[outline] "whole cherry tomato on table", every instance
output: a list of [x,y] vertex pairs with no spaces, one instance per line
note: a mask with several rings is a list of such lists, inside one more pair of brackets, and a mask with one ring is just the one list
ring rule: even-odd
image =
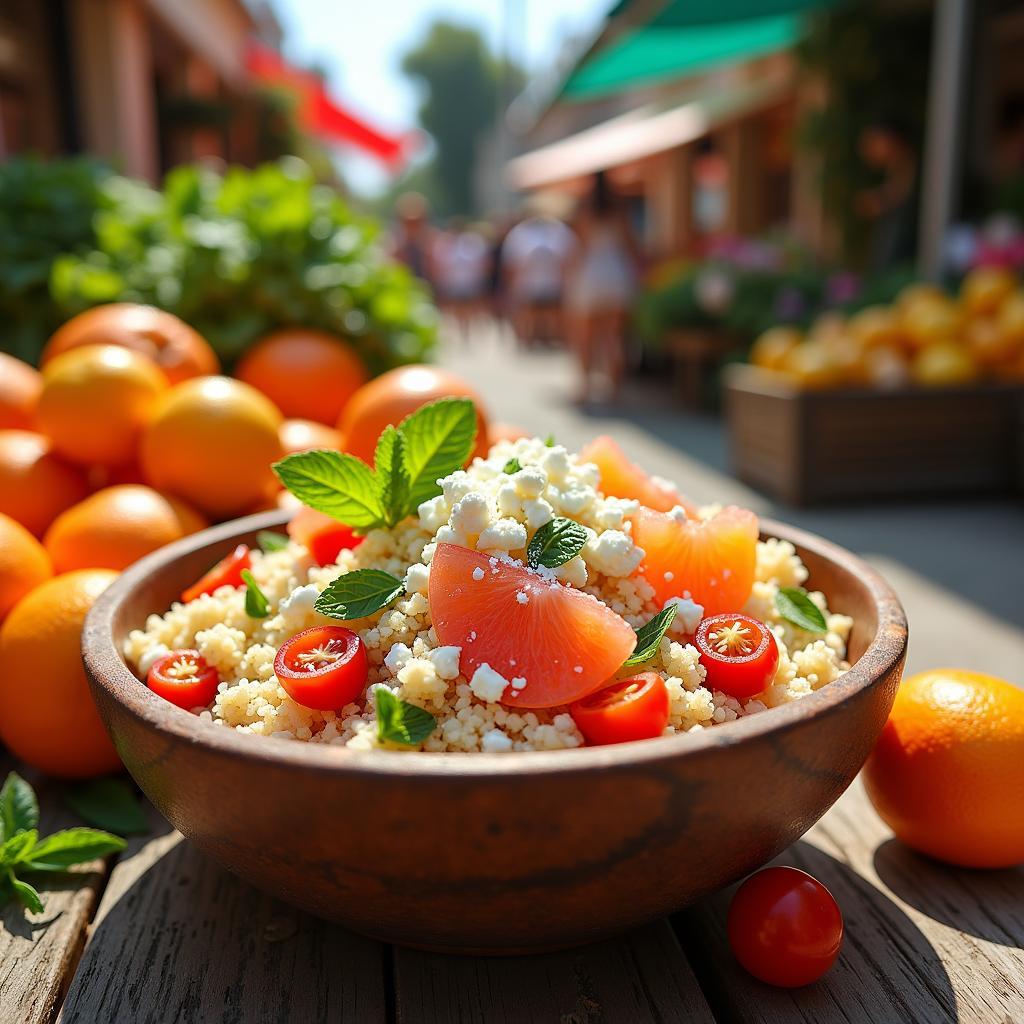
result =
[[249,547],[241,543],[228,555],[215,565],[195,583],[184,591],[181,596],[182,602],[187,603],[205,594],[211,594],[223,586],[239,587],[243,585],[242,572],[251,568],[251,555]]
[[153,692],[179,707],[189,710],[209,704],[215,697],[220,680],[219,674],[196,650],[186,649],[170,652],[155,661],[147,675],[147,684]]
[[610,744],[657,737],[663,733],[669,719],[669,695],[662,678],[655,672],[645,672],[629,679],[618,681],[572,704],[568,710],[587,743],[594,745]]
[[749,616],[738,613],[725,613],[702,619],[694,638],[694,642],[700,654],[700,660],[707,672],[706,687],[719,690],[739,700],[750,698],[763,691],[773,680],[779,661],[778,647],[774,636],[765,624]]
[[369,667],[368,657],[362,640],[352,631],[340,626],[316,626],[298,633],[280,647],[275,658],[274,670],[280,684],[294,701],[306,707],[318,710],[336,710],[353,701],[365,688]]
[[837,903],[827,888],[810,875],[796,868],[779,866],[762,869],[746,879],[735,893],[728,913],[727,928],[730,945],[739,963],[750,973],[766,983],[781,987],[797,987],[809,984],[822,976],[837,958],[843,938],[843,918]]

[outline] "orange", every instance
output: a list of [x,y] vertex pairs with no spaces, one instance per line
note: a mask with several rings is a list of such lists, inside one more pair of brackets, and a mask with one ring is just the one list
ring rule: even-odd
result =
[[637,500],[643,505],[656,511],[667,512],[677,505],[683,506],[690,515],[696,514],[696,507],[681,495],[669,484],[649,475],[641,468],[629,460],[616,442],[609,435],[600,435],[583,448],[579,456],[581,462],[590,462],[596,464],[600,471],[599,489],[607,496]]
[[0,429],[33,429],[35,412],[42,387],[42,377],[33,367],[10,355],[0,352]]
[[749,597],[754,582],[758,521],[753,512],[729,505],[708,520],[692,519],[681,521],[671,516],[643,508],[633,517],[633,541],[646,552],[639,570],[655,591],[659,603],[663,604],[671,597],[689,597],[703,607],[706,616],[741,610]]
[[963,280],[960,291],[961,305],[970,316],[985,316],[995,314],[1016,287],[1016,279],[1014,273],[1005,267],[989,266],[972,269]]
[[478,427],[474,455],[484,457],[488,449],[488,426],[479,396],[467,383],[457,376],[439,368],[425,365],[410,365],[388,371],[365,385],[349,400],[338,423],[345,450],[371,464],[378,437],[388,425],[395,425],[421,406],[446,396],[469,397],[476,404]]
[[342,338],[324,331],[300,328],[278,330],[263,338],[248,350],[237,365],[237,376],[269,397],[287,417],[303,418],[334,426],[350,397],[367,381],[367,371],[361,358],[354,348]]
[[0,623],[4,619],[17,602],[29,592],[52,575],[50,561],[41,544],[19,523],[7,516],[0,514]]
[[863,351],[860,357],[858,371],[858,378],[870,386],[881,388],[899,388],[909,383],[910,377],[909,363],[905,351],[901,348],[885,344],[878,344]]
[[97,344],[122,346],[147,356],[158,365],[171,384],[193,377],[216,374],[220,370],[218,358],[211,347],[200,334],[175,315],[152,306],[130,303],[111,303],[88,310],[72,318],[54,333],[43,352],[41,361],[44,366],[53,358],[73,348]]
[[929,296],[920,298],[910,303],[902,313],[901,326],[912,348],[920,349],[930,345],[949,341],[957,337],[962,327],[962,313],[954,301],[944,296]]
[[897,347],[904,343],[904,337],[896,312],[888,306],[870,306],[859,311],[851,317],[847,328],[865,350],[881,346],[890,347]]
[[180,496],[209,517],[222,520],[239,514],[276,492],[278,485],[270,466],[284,454],[279,436],[282,419],[278,409],[263,395],[244,383],[221,376],[192,379],[168,390],[142,437],[140,460],[147,479],[154,488]]
[[18,521],[37,537],[41,536],[60,512],[81,500],[89,493],[89,486],[84,472],[78,467],[65,462],[53,453],[50,441],[39,434],[17,430],[0,430],[0,512]]
[[460,670],[469,680],[484,663],[511,682],[500,702],[515,707],[542,708],[569,703],[599,689],[634,651],[637,637],[631,627],[610,609],[583,592],[540,577],[522,565],[493,560],[482,553],[444,542],[438,544],[430,566],[429,599],[433,624],[440,644],[462,647]]
[[1024,290],[1018,289],[1011,294],[1003,303],[998,313],[997,324],[1004,343],[1007,347],[1020,351],[1024,351]]
[[207,524],[199,515],[178,499],[162,495],[148,487],[128,484],[109,487],[99,491],[59,515],[45,535],[44,544],[58,573],[87,568],[122,569],[158,548],[204,528]]
[[0,737],[15,756],[48,774],[69,778],[91,777],[119,769],[122,765],[101,721],[89,690],[81,658],[81,632],[86,615],[100,593],[117,577],[115,572],[96,569],[65,574],[44,582],[16,605],[0,629]]
[[341,437],[338,431],[321,423],[302,419],[289,419],[282,423],[279,434],[283,450],[287,454],[296,453],[313,449],[330,449],[341,450]]
[[1001,330],[998,317],[991,316],[973,318],[965,327],[964,338],[969,352],[978,365],[988,368],[993,368],[1013,360],[1020,348],[1016,339],[1011,334]]
[[1024,861],[1024,691],[999,678],[965,669],[936,669],[903,679],[888,720],[862,774],[866,790],[877,812],[900,840],[919,851],[952,864],[982,868],[1010,867]]
[[954,386],[973,382],[978,377],[978,369],[969,351],[962,345],[954,341],[937,341],[926,346],[917,353],[911,365],[911,373],[915,382],[923,386],[932,387]]
[[750,363],[764,369],[776,370],[781,369],[785,359],[803,340],[803,333],[795,327],[777,326],[762,333],[753,344],[748,358]]
[[73,461],[85,465],[117,466],[134,458],[139,436],[167,385],[165,378],[152,360],[128,348],[108,345],[75,348],[56,357],[43,369],[44,384],[37,411],[38,428],[50,438],[56,452]]
[[806,341],[797,346],[783,359],[780,369],[801,387],[812,389],[833,387],[841,383],[841,370],[829,348],[820,341]]

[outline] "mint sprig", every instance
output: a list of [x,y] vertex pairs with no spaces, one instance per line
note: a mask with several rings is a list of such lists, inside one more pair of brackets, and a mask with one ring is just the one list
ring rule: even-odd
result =
[[429,736],[436,726],[436,718],[423,708],[400,699],[387,687],[380,686],[374,689],[378,737],[382,741],[396,742],[405,745],[417,745]]
[[33,873],[62,872],[73,865],[88,862],[125,849],[126,843],[120,837],[91,828],[74,828],[61,831],[40,839],[37,830],[39,815],[37,798],[30,785],[13,771],[8,776],[0,792],[0,905],[13,894],[29,911],[40,913],[43,909],[42,897],[34,886],[19,876]]
[[255,580],[250,570],[242,570],[241,577],[246,586],[245,601],[245,612],[251,618],[257,619],[266,618],[269,614],[269,601]]
[[405,591],[403,581],[383,570],[369,569],[358,569],[344,574],[332,582],[317,598],[314,607],[317,612],[327,617],[344,621],[364,618],[389,605]]
[[377,441],[374,469],[352,455],[323,448],[289,455],[272,466],[284,486],[305,504],[363,532],[378,527],[391,527],[416,512],[420,504],[442,492],[438,481],[463,466],[474,448],[477,427],[475,407],[470,399],[448,398],[429,403],[412,413],[396,427],[388,426]]
[[511,475],[518,472],[523,468],[517,457],[511,457],[506,463],[503,468],[503,472],[506,474]]
[[678,610],[677,604],[670,604],[641,627],[636,633],[637,639],[633,654],[624,663],[624,667],[642,664],[654,657],[660,647],[661,641],[675,617]]
[[566,563],[579,554],[587,542],[588,534],[585,528],[571,519],[560,517],[556,517],[537,529],[527,548],[528,564],[533,567],[542,566],[549,568],[555,568]]
[[827,624],[823,614],[810,598],[804,588],[793,587],[789,588],[780,588],[775,597],[775,605],[778,612],[784,619],[799,628],[812,633],[823,633],[827,631]]
[[144,834],[149,831],[149,823],[132,787],[121,779],[108,776],[66,786],[62,793],[63,802],[89,825],[120,835]]
[[264,553],[271,553],[285,549],[289,543],[289,538],[285,535],[271,531],[263,530],[258,533],[257,538],[258,545]]

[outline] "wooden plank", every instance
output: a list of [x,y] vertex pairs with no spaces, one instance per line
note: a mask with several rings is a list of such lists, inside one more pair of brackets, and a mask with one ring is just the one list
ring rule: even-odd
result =
[[[0,912],[0,1016],[5,1024],[49,1024],[56,1015],[85,941],[87,927],[106,871],[102,861],[75,869],[67,875],[33,876],[31,880],[43,895],[44,911],[37,915],[26,912],[15,902],[8,903]],[[56,786],[42,779],[37,772],[15,764],[0,751],[0,785],[13,767],[36,789],[40,804],[40,834],[44,835],[83,823],[60,804]]]
[[619,938],[584,947],[545,955],[512,958],[452,957],[405,949],[395,949],[396,1008],[398,1024],[416,1024],[485,1022],[489,1024],[596,1024],[602,1022],[713,1024],[714,1019],[688,962],[666,921],[661,921],[638,929]]
[[841,1021],[845,1024],[1010,1024],[1024,1019],[1024,867],[995,873],[954,869],[920,857],[896,842],[871,808],[858,780],[821,822],[775,861],[805,869],[829,887],[841,906],[847,926],[843,951],[833,969],[818,984],[792,991],[773,989],[744,974],[730,954],[723,926],[732,888],[677,916],[675,924],[719,1019],[759,1024]]
[[95,1024],[100,1021],[116,1021],[120,1024],[205,1024],[212,1021],[248,1024],[324,1021],[371,1022],[386,1020],[385,969],[382,946],[287,907],[235,878],[182,839],[153,811],[153,834],[133,841],[112,872],[59,1020],[65,1024]]

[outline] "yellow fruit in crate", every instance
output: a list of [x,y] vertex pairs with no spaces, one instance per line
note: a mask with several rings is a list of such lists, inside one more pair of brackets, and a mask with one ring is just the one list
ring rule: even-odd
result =
[[903,349],[890,345],[877,345],[862,352],[860,368],[861,379],[869,386],[884,389],[895,389],[907,385],[910,380],[910,368],[908,359]]
[[1016,286],[1016,278],[1012,271],[1004,267],[977,267],[969,272],[961,285],[960,294],[961,305],[970,316],[985,316],[995,313],[1014,290]]
[[1000,332],[1005,338],[1006,345],[1016,350],[1024,349],[1024,289],[1017,289],[1004,301],[999,311],[997,321]]
[[787,356],[800,344],[803,338],[802,332],[796,328],[788,326],[777,326],[766,331],[757,338],[751,348],[749,358],[750,363],[763,369],[776,370],[781,369]]
[[848,330],[858,341],[863,348],[868,349],[878,346],[898,346],[904,342],[904,336],[899,317],[894,309],[888,306],[876,305],[860,310],[848,320]]
[[925,347],[916,354],[911,367],[912,377],[916,383],[928,387],[954,386],[973,382],[978,377],[978,368],[970,354],[964,346],[953,341],[940,341]]
[[812,323],[807,334],[808,340],[812,342],[822,342],[831,340],[846,333],[846,320],[843,315],[835,311],[829,311],[819,315]]
[[826,349],[835,368],[837,376],[837,384],[855,386],[862,383],[862,358],[863,350],[858,340],[846,330],[833,334],[820,342]]
[[912,347],[917,350],[936,343],[948,341],[958,335],[962,326],[962,315],[955,303],[946,296],[922,298],[908,306],[901,316],[901,322]]
[[965,326],[963,336],[967,348],[975,362],[980,366],[990,368],[1013,359],[1020,346],[1011,334],[1001,330],[998,319],[993,316],[972,318]]
[[944,300],[948,298],[945,292],[936,285],[925,282],[917,282],[904,287],[899,293],[895,303],[897,310],[901,315],[915,305],[922,301],[926,302],[936,299]]
[[803,342],[787,356],[780,369],[796,383],[803,388],[813,389],[833,387],[840,383],[840,372],[831,353],[822,342]]

